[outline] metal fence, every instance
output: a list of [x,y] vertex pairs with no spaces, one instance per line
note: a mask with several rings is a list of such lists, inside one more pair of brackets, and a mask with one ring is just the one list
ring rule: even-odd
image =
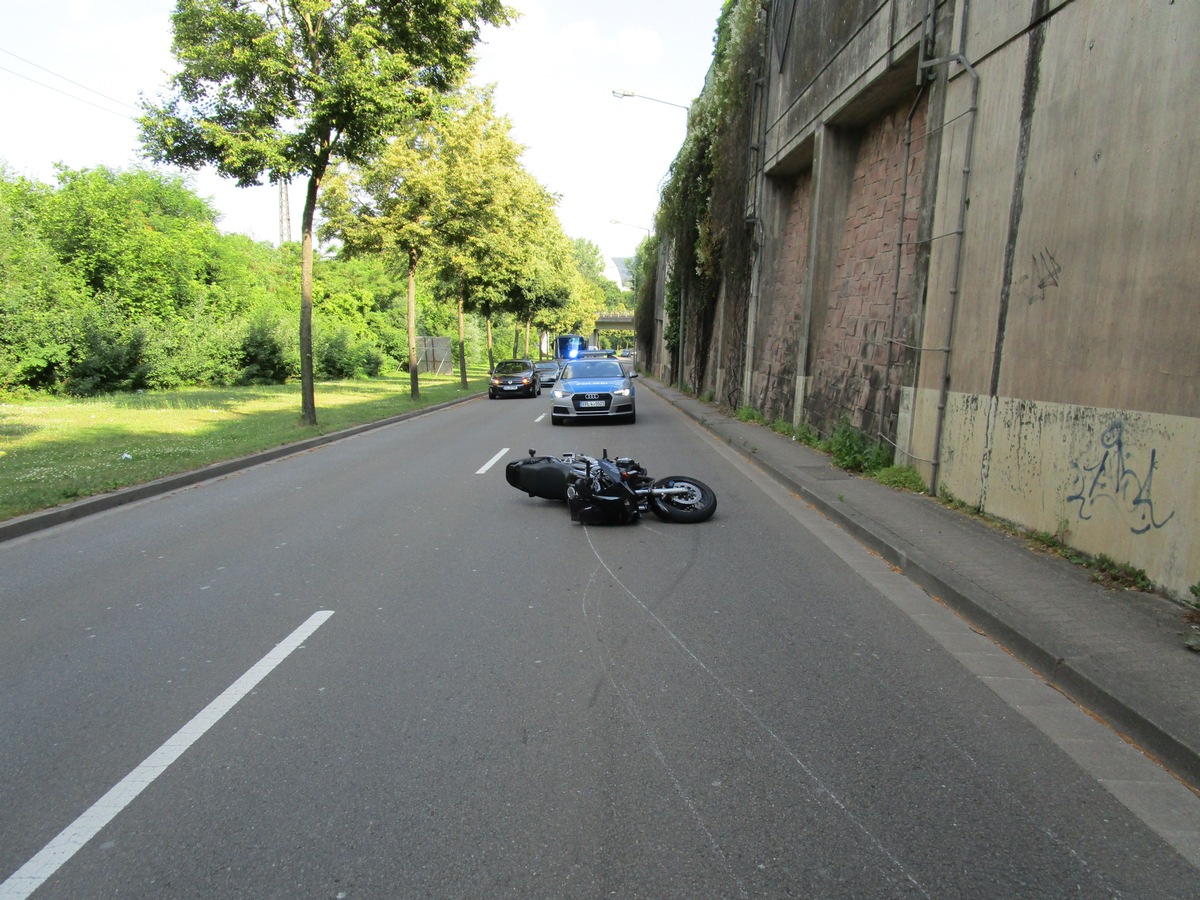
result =
[[452,347],[452,338],[446,337],[417,336],[416,347],[418,359],[418,371],[436,374],[448,374],[453,372]]

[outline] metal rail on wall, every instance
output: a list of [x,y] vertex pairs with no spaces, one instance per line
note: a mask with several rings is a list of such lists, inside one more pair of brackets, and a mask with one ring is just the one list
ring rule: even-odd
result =
[[894,346],[907,346],[895,337],[900,282],[904,247],[919,241],[905,242],[904,237],[911,157],[912,133],[913,120],[925,95],[926,85],[923,77],[916,96],[906,119],[905,150],[898,222],[898,232],[895,244],[896,256],[893,278],[891,313],[889,323],[890,332],[887,350],[887,359],[885,370],[883,407],[876,436],[881,440],[891,443],[894,449],[898,449],[898,434],[896,442],[889,441],[885,433],[890,413],[892,359]]
[[[960,283],[967,211],[969,206],[969,187],[980,82],[979,75],[965,55],[965,47],[970,0],[962,0],[962,20],[959,32],[959,48],[955,52],[939,57],[926,58],[926,47],[932,48],[935,44],[937,0],[930,0],[922,20],[922,36],[919,50],[918,83],[921,87],[908,118],[906,129],[906,155],[893,290],[892,337],[890,342],[914,349],[920,353],[933,352],[941,354],[942,360],[938,382],[939,392],[932,459],[923,460],[931,465],[930,496],[938,496],[940,459],[949,384],[949,370]],[[959,64],[971,80],[971,96],[969,105],[963,113],[927,130],[925,136],[933,134],[964,118],[968,119],[957,220],[955,228],[942,234],[928,238],[928,242],[952,236],[956,239],[949,292],[949,306],[945,339],[941,347],[910,347],[894,338],[895,316],[899,287],[909,156],[912,138],[911,127],[930,69],[953,63]],[[891,355],[889,351],[886,384],[890,386]],[[885,405],[890,392],[885,390]],[[911,459],[921,459],[908,453]]]

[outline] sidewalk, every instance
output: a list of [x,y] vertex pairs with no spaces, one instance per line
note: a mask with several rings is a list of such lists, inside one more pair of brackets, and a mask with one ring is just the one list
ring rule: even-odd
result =
[[833,520],[927,591],[985,632],[1065,694],[1106,721],[1194,788],[1200,791],[1200,655],[1184,648],[1187,627],[1180,607],[1160,597],[1133,591],[1110,590],[1091,581],[1088,571],[1052,555],[1037,552],[1025,542],[925,496],[895,490],[870,479],[853,476],[833,467],[828,457],[760,425],[742,423],[713,406],[645,376],[640,383],[681,410]]

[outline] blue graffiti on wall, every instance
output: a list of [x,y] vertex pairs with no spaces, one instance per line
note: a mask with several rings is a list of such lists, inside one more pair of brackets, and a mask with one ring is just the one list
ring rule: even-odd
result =
[[1078,503],[1078,515],[1081,520],[1090,520],[1095,504],[1105,501],[1113,503],[1134,517],[1135,521],[1130,529],[1133,534],[1144,534],[1152,528],[1161,528],[1174,517],[1174,510],[1162,520],[1157,520],[1152,497],[1153,479],[1156,464],[1156,451],[1151,449],[1148,469],[1143,479],[1129,464],[1123,441],[1124,422],[1116,421],[1107,426],[1100,439],[1102,451],[1099,461],[1092,465],[1081,465],[1077,462],[1071,463],[1074,473],[1071,492],[1066,499],[1068,504]]

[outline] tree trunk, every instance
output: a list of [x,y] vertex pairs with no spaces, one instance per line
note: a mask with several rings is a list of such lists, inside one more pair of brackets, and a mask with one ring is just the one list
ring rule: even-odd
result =
[[308,178],[302,220],[302,259],[300,330],[300,346],[302,409],[302,422],[314,427],[317,423],[315,403],[312,333],[313,289],[313,223],[320,178],[314,173]]
[[464,287],[458,300],[458,322],[460,369],[461,387],[464,391],[468,389],[468,383],[465,356],[464,295],[465,297],[465,287]]
[[519,351],[520,349],[520,323],[514,323],[514,340],[512,354],[512,358],[518,358],[520,355]]
[[525,357],[530,357],[530,336],[531,324],[528,320],[525,324]]
[[492,324],[490,314],[490,303],[485,308],[486,334],[488,356],[489,374],[494,370],[494,362],[493,341]]
[[415,275],[417,264],[417,256],[416,252],[410,252],[409,258],[407,307],[407,318],[409,353],[409,359],[408,363],[411,387],[411,397],[415,400],[419,398],[419,387],[416,324]]

